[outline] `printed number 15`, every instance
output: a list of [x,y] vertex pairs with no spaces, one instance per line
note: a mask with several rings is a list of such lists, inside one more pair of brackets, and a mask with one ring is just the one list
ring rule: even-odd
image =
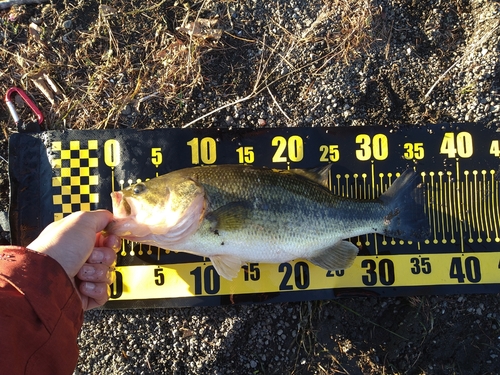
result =
[[253,149],[253,146],[242,146],[235,150],[238,154],[239,162],[241,164],[246,163],[250,164],[254,162],[255,157]]

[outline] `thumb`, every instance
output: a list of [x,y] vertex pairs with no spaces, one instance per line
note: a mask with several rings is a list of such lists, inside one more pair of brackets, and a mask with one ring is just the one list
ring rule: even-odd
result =
[[96,234],[97,233],[103,231],[111,221],[113,221],[114,217],[112,213],[111,212],[107,210],[102,209],[100,210],[92,211],[84,213],[90,217],[95,228],[94,230]]

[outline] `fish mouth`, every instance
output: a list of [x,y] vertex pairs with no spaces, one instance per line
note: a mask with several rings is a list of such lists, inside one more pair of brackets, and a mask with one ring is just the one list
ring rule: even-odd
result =
[[119,191],[115,192],[112,192],[111,195],[112,199],[113,213],[115,217],[120,218],[124,218],[132,215],[132,209],[126,198],[124,196],[123,192]]
[[107,225],[104,231],[107,233],[113,234],[123,238],[128,237],[132,232],[137,231],[137,228],[132,211],[132,207],[124,196],[123,192],[119,191],[111,192],[112,202],[112,208],[113,212],[114,220]]

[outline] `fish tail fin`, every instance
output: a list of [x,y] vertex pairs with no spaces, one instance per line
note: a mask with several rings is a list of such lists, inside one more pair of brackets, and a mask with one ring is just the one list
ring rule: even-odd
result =
[[428,218],[424,211],[425,195],[425,186],[418,182],[419,176],[413,169],[409,168],[399,176],[384,194],[379,197],[385,207],[384,225],[383,230],[378,233],[408,241],[421,241],[429,237],[430,231],[430,227]]

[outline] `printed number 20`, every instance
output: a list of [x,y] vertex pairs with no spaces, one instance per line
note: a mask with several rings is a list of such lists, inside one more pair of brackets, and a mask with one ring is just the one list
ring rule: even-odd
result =
[[[298,162],[302,160],[304,156],[304,147],[302,137],[294,135],[287,139],[281,136],[277,136],[272,139],[272,146],[276,146],[277,149],[272,159],[273,163],[277,163],[290,161],[293,162]],[[288,151],[286,156],[285,151]]]

